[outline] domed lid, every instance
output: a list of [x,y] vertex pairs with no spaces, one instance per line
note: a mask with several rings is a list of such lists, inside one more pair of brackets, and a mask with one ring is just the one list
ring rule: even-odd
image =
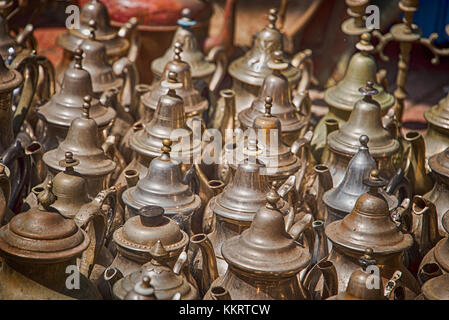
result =
[[184,103],[184,107],[185,113],[190,115],[195,114],[201,115],[202,112],[208,109],[208,103],[206,99],[200,95],[193,85],[192,81],[191,70],[189,64],[181,59],[182,47],[182,43],[176,42],[174,46],[174,55],[172,60],[168,62],[164,69],[162,77],[142,98],[142,103],[147,107],[156,111],[158,100],[159,102],[160,97],[166,94],[167,90],[162,84],[165,81],[167,81],[169,72],[174,72],[178,75],[177,77],[183,86],[177,90],[177,94],[181,97]]
[[115,162],[108,158],[101,147],[100,142],[98,138],[99,132],[97,124],[90,116],[91,100],[90,96],[84,97],[83,112],[82,116],[72,121],[65,140],[60,143],[57,149],[51,150],[45,153],[42,160],[51,168],[58,171],[65,170],[58,161],[65,157],[66,152],[72,152],[80,162],[74,170],[84,176],[105,176],[112,172],[116,166]]
[[440,276],[431,279],[425,282],[421,288],[424,295],[426,299],[431,300],[449,300],[449,274],[446,273]]
[[22,49],[22,48],[12,36],[11,36],[7,21],[3,14],[0,14],[0,54],[3,59],[7,58],[9,54],[8,49],[13,48],[16,53],[19,53]]
[[364,252],[365,248],[373,248],[375,254],[390,254],[399,253],[405,250],[411,246],[413,242],[411,235],[402,233],[396,226],[390,216],[388,205],[384,197],[378,192],[378,188],[386,186],[387,180],[380,178],[378,170],[372,170],[368,179],[363,180],[370,189],[368,193],[362,194],[358,199],[351,213],[346,216],[341,220],[335,221],[331,223],[326,227],[325,232],[327,236],[332,242],[335,245],[358,252]]
[[367,135],[369,138],[369,144],[370,154],[375,158],[381,156],[390,156],[396,154],[399,150],[399,142],[391,136],[391,134],[382,125],[381,113],[379,104],[371,96],[378,94],[378,90],[374,88],[373,82],[367,81],[366,86],[359,89],[360,93],[363,95],[363,99],[359,100],[355,105],[348,120],[340,129],[329,134],[327,138],[329,148],[334,151],[348,155],[352,155],[356,153],[358,149],[360,135]]
[[426,110],[424,114],[426,121],[433,125],[444,129],[448,129],[449,127],[449,95],[442,99],[440,100],[438,104]]
[[[277,9],[271,9],[268,17],[269,25],[260,31],[254,41],[253,46],[245,55],[233,61],[229,67],[229,73],[232,77],[237,79],[244,83],[256,86],[261,86],[267,76],[271,73],[271,69],[268,64],[271,59],[272,53],[278,50],[282,50],[282,33],[276,28],[277,14]],[[290,84],[298,84],[301,74],[300,70],[287,63],[286,62],[286,67],[282,69],[282,73],[288,80]]]
[[90,0],[82,8],[80,14],[80,24],[79,29],[74,28],[69,30],[69,31],[58,36],[57,41],[58,45],[62,46],[66,50],[74,53],[83,40],[88,38],[90,33],[89,25],[89,21],[94,20],[98,26],[96,34],[97,36],[97,40],[101,41],[105,43],[108,56],[121,56],[129,47],[129,42],[127,39],[119,37],[116,30],[111,27],[109,15],[106,6],[101,2],[97,0]]
[[258,210],[250,227],[241,234],[225,241],[222,247],[222,254],[227,263],[234,268],[259,275],[259,277],[262,272],[264,277],[292,276],[297,273],[307,265],[310,261],[310,255],[308,251],[298,245],[285,230],[284,218],[277,206],[280,198],[276,191],[272,189],[267,195],[267,204]]
[[159,241],[163,244],[164,248],[169,252],[175,251],[179,252],[179,250],[187,245],[189,239],[187,234],[181,230],[178,224],[164,215],[164,208],[157,206],[146,206],[139,209],[139,215],[129,218],[124,225],[115,231],[113,235],[114,242],[118,245],[132,251],[149,252],[154,245]]
[[76,226],[74,220],[65,218],[58,212],[50,207],[55,200],[55,196],[52,192],[52,184],[50,181],[45,190],[40,193],[38,197],[38,208],[32,208],[28,211],[14,216],[9,223],[0,229],[0,252],[12,259],[22,261],[30,261],[52,263],[71,259],[80,256],[82,252],[86,249],[90,241],[85,232]]
[[2,57],[0,57],[0,93],[7,92],[11,92],[22,84],[23,80],[23,76],[17,71],[6,66],[4,61]]
[[[354,156],[349,163],[344,177],[338,186],[325,192],[322,199],[326,205],[339,211],[348,214],[351,212],[359,196],[368,191],[369,187],[362,182],[369,177],[370,170],[377,169],[377,164],[369,152],[368,146],[369,138],[365,134],[359,137],[360,145],[358,152]],[[387,195],[381,188],[380,191],[388,203],[390,211],[398,205],[396,198]]]
[[59,161],[59,166],[65,168],[65,170],[58,173],[53,179],[53,191],[56,197],[56,201],[51,205],[66,218],[74,218],[75,215],[80,207],[90,201],[88,200],[87,181],[78,173],[74,171],[74,167],[79,164],[79,160],[73,158],[73,153],[69,151],[65,153],[65,158]]
[[366,269],[372,266],[377,266],[377,262],[373,256],[373,252],[372,248],[367,248],[364,255],[359,259],[359,263],[361,264],[362,268],[356,270],[351,274],[346,291],[338,294],[337,300],[384,300],[386,299],[384,295],[382,286],[378,286],[368,287],[367,284],[372,282],[373,273],[369,270]]
[[215,70],[215,65],[207,61],[206,60],[204,55],[198,47],[197,41],[191,27],[195,25],[196,21],[192,20],[191,15],[191,10],[188,8],[184,8],[181,13],[182,18],[178,20],[178,27],[171,44],[163,56],[153,61],[151,67],[152,72],[159,77],[161,76],[167,63],[171,60],[174,46],[178,42],[182,43],[184,51],[183,58],[191,67],[191,74],[193,78],[202,78],[211,75]]
[[449,177],[449,148],[446,148],[445,150],[441,152],[430,157],[428,162],[430,167],[432,171],[440,175],[445,177]]
[[[104,92],[112,88],[119,89],[123,84],[123,79],[117,77],[114,73],[112,67],[108,62],[108,59],[106,53],[106,45],[96,39],[96,22],[93,20],[89,20],[89,26],[90,30],[89,37],[81,43],[80,48],[84,53],[83,68],[88,71],[91,77],[93,92],[99,96]],[[74,61],[70,64],[74,65],[77,61]]]
[[[38,112],[44,117],[46,121],[52,124],[67,127],[71,125],[72,121],[82,115],[83,98],[86,96],[92,96],[93,94],[91,77],[88,71],[82,68],[82,60],[83,50],[77,49],[75,56],[75,63],[67,68],[62,83],[60,91],[54,95],[48,103],[39,108]],[[95,98],[91,100],[91,106],[90,115],[100,127],[104,127],[110,123],[116,116],[116,111],[112,108],[107,108],[101,105],[99,101]]]
[[281,73],[282,70],[286,70],[288,68],[288,64],[284,62],[282,57],[283,53],[280,51],[275,51],[273,54],[274,59],[266,64],[273,71],[271,74],[267,75],[257,98],[252,102],[251,107],[244,110],[239,114],[239,121],[246,127],[252,127],[253,123],[257,117],[265,113],[265,97],[269,96],[272,97],[272,102],[271,113],[280,120],[282,128],[282,132],[298,132],[306,124],[304,119],[297,111],[295,106],[292,102],[292,96],[287,78]]
[[138,182],[136,186],[128,189],[123,193],[122,198],[126,205],[136,209],[149,205],[157,205],[163,207],[166,214],[171,215],[182,213],[187,214],[192,213],[200,207],[201,203],[200,198],[191,191],[189,185],[183,183],[183,177],[181,171],[181,163],[170,158],[171,147],[171,141],[167,139],[163,140],[162,154],[160,157],[153,159],[150,163],[148,171],[146,176]]
[[168,72],[168,79],[161,84],[168,92],[159,98],[158,105],[151,121],[145,125],[145,129],[135,132],[130,139],[130,144],[131,148],[143,155],[150,157],[156,157],[161,154],[162,140],[171,138],[172,134],[176,129],[180,142],[173,146],[180,152],[172,152],[173,158],[181,160],[187,159],[190,160],[194,152],[198,152],[201,147],[201,142],[197,139],[193,139],[193,131],[187,126],[185,112],[182,98],[178,96],[175,90],[182,88],[182,83],[177,82],[177,74],[173,72]]
[[385,91],[381,85],[376,82],[377,65],[374,58],[369,54],[374,48],[371,43],[371,35],[368,33],[364,33],[356,47],[360,52],[354,54],[351,59],[347,68],[344,78],[335,86],[330,88],[325,91],[324,100],[332,107],[345,111],[349,111],[353,110],[355,103],[363,97],[364,93],[360,92],[359,88],[363,86],[369,81],[374,84],[372,85],[376,90],[373,99],[380,105],[381,113],[385,114],[389,108],[393,106],[394,102],[394,96]]

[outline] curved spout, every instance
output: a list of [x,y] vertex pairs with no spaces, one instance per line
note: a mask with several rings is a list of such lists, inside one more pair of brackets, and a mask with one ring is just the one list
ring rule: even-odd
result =
[[218,274],[217,263],[215,253],[211,242],[206,234],[197,234],[191,237],[191,243],[198,245],[201,251],[203,268],[202,271],[201,288],[203,292],[206,292],[209,287],[211,286],[212,282],[218,278]]
[[34,140],[25,150],[25,154],[31,156],[32,161],[31,168],[32,177],[31,178],[31,183],[33,186],[37,185],[41,183],[46,179],[47,175],[47,167],[43,160],[43,155],[44,153],[42,145],[38,142]]
[[322,294],[321,295],[321,299],[327,299],[327,298],[338,294],[338,278],[336,269],[334,265],[331,261],[325,260],[318,263],[317,267],[321,272],[323,276],[324,281]]
[[137,170],[132,169],[124,171],[124,175],[126,180],[127,186],[127,188],[130,188],[136,186],[136,185],[139,180],[139,174],[137,171]]
[[332,177],[330,174],[329,168],[326,165],[320,164],[314,167],[315,172],[318,177],[318,188],[316,197],[317,201],[317,206],[315,215],[315,219],[325,221],[327,220],[327,211],[326,206],[322,199],[325,192],[333,188],[333,184]]
[[221,286],[212,286],[210,290],[211,296],[213,300],[232,300],[230,295],[227,289]]
[[408,155],[407,155],[405,171],[407,177],[411,182],[413,189],[414,194],[418,194],[422,195],[426,193],[431,190],[433,186],[433,182],[427,174],[425,166],[425,144],[423,136],[419,133],[415,131],[412,131],[405,134],[404,138],[410,145],[410,149]]
[[113,288],[115,284],[116,283],[121,279],[124,277],[120,270],[118,268],[111,266],[110,266],[104,270],[103,279],[99,280],[98,287],[100,292],[105,300],[110,300],[114,299]]
[[222,181],[218,180],[210,180],[208,183],[210,189],[214,192],[214,196],[216,196],[222,192],[225,186],[225,185]]
[[232,141],[234,126],[235,128],[236,108],[235,91],[230,89],[220,90],[220,95],[224,101],[224,114],[220,126],[220,130],[222,137],[222,142],[224,143],[227,141]]
[[417,245],[420,256],[423,257],[430,249],[434,247],[441,238],[438,229],[436,206],[430,201],[420,196],[415,196],[412,203],[413,221],[411,232]]
[[442,271],[438,264],[431,262],[433,263],[428,263],[424,264],[420,270],[419,269],[417,277],[421,285],[425,283],[427,281],[431,279],[439,276],[442,275]]

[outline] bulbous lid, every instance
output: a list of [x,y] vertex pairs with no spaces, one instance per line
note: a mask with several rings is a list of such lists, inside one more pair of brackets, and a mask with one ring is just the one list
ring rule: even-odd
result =
[[371,35],[368,33],[363,33],[360,41],[355,47],[360,51],[356,53],[351,58],[344,77],[336,86],[331,87],[325,91],[324,100],[332,107],[348,112],[352,111],[356,102],[363,98],[364,94],[359,91],[359,88],[362,87],[369,81],[373,83],[373,87],[377,90],[373,98],[380,106],[382,114],[385,114],[389,108],[393,106],[395,100],[393,95],[384,90],[382,86],[376,82],[377,65],[374,58],[369,54],[374,48],[371,43]]
[[[276,51],[282,50],[282,33],[276,28],[277,14],[277,9],[271,9],[268,18],[269,22],[268,26],[261,30],[257,35],[254,41],[253,46],[245,55],[233,61],[229,67],[229,74],[233,77],[244,83],[256,86],[261,86],[268,75],[272,72],[268,63],[271,59],[272,54]],[[298,83],[301,76],[301,71],[288,63],[281,71],[291,85]]]
[[161,76],[167,63],[172,59],[172,55],[176,42],[179,42],[183,44],[183,59],[191,66],[191,76],[194,78],[203,78],[213,74],[215,70],[215,65],[207,61],[206,60],[204,55],[198,47],[197,40],[191,28],[197,22],[191,18],[191,10],[188,8],[184,8],[181,13],[182,18],[178,20],[178,27],[170,46],[162,57],[154,60],[151,64],[151,69],[153,73],[159,77]]
[[175,72],[178,76],[179,82],[183,84],[183,86],[177,90],[177,94],[181,97],[184,103],[184,109],[186,114],[197,114],[201,115],[202,112],[208,109],[208,103],[206,99],[199,94],[198,90],[193,85],[190,65],[181,59],[182,48],[183,44],[180,42],[176,42],[174,46],[174,52],[173,59],[166,64],[161,78],[142,98],[142,103],[148,108],[156,110],[157,106],[157,103],[161,97],[167,93],[167,89],[162,84],[163,82],[168,80],[168,76],[169,72]]
[[22,49],[22,48],[12,36],[11,36],[7,21],[3,14],[0,14],[0,54],[3,59],[7,58],[9,54],[8,49],[13,48],[16,53],[19,53]]
[[[80,48],[84,52],[83,69],[87,70],[91,77],[93,92],[97,94],[98,96],[109,89],[113,88],[118,89],[123,85],[123,80],[115,75],[111,66],[108,61],[105,44],[96,40],[96,22],[93,20],[89,20],[89,26],[90,30],[89,37],[81,43]],[[74,65],[77,61],[72,61],[70,65]]]
[[433,278],[429,280],[424,283],[421,289],[423,294],[427,300],[449,300],[449,274],[446,273],[440,276]]
[[136,186],[128,189],[123,193],[122,198],[125,204],[135,209],[139,209],[148,205],[155,205],[163,207],[167,215],[184,214],[188,214],[192,213],[200,207],[201,203],[199,196],[194,194],[191,190],[188,184],[183,183],[183,177],[181,171],[181,163],[170,158],[171,147],[171,141],[167,139],[163,140],[162,154],[160,157],[153,159],[150,163],[148,171],[146,176],[138,182]]
[[106,6],[98,0],[90,0],[81,8],[80,15],[80,24],[79,29],[75,28],[69,30],[69,31],[58,36],[57,41],[58,45],[62,46],[66,50],[74,53],[83,40],[88,38],[90,33],[89,25],[89,21],[94,20],[97,25],[97,40],[105,43],[108,56],[122,56],[129,47],[129,42],[127,39],[119,37],[116,30],[113,29],[110,24],[110,18]]
[[449,177],[449,147],[443,151],[430,157],[428,161],[431,170],[439,175],[446,177]]
[[373,274],[367,268],[370,266],[377,266],[377,262],[373,256],[373,252],[372,248],[367,248],[364,255],[359,259],[359,263],[361,264],[362,268],[354,271],[350,276],[346,290],[338,295],[337,300],[384,300],[386,299],[383,293],[383,288],[380,286],[374,286],[370,288],[366,285],[372,281]]
[[73,158],[73,153],[69,151],[65,153],[65,158],[59,161],[59,166],[65,168],[65,170],[58,173],[53,179],[53,192],[56,197],[56,201],[51,205],[66,218],[73,218],[81,206],[89,202],[88,195],[87,183],[84,177],[83,177],[73,169],[79,164],[79,160]]
[[366,86],[359,89],[360,93],[363,95],[363,99],[359,100],[355,105],[348,120],[340,129],[329,134],[327,138],[329,148],[333,151],[347,155],[352,155],[356,153],[358,149],[360,135],[367,135],[369,138],[368,146],[371,154],[374,158],[382,156],[390,156],[396,154],[399,150],[400,146],[398,141],[392,137],[388,130],[383,127],[379,103],[373,100],[372,96],[378,94],[378,90],[374,88],[373,82],[367,81]]
[[[348,214],[352,211],[357,200],[361,194],[369,191],[369,187],[362,182],[369,177],[371,170],[377,169],[377,165],[374,159],[370,154],[368,147],[369,138],[365,134],[359,137],[360,145],[358,151],[350,161],[346,170],[344,177],[338,186],[325,192],[322,199],[327,206],[336,209],[341,212]],[[379,190],[387,201],[390,210],[397,207],[398,203],[397,199],[388,195],[381,189]]]
[[90,117],[91,100],[91,96],[85,96],[83,106],[83,115],[72,121],[65,140],[61,142],[57,148],[49,151],[44,154],[43,159],[47,166],[61,172],[65,168],[59,164],[59,160],[65,157],[66,152],[72,152],[80,162],[74,170],[84,176],[105,176],[112,172],[116,167],[116,163],[107,156],[102,149],[98,138],[99,130],[96,121]]
[[445,129],[449,128],[449,95],[439,101],[438,104],[426,110],[424,114],[425,119],[431,124],[437,127]]
[[2,57],[0,57],[0,93],[7,92],[11,92],[18,87],[23,83],[23,76],[17,71],[13,69],[6,66],[4,61]]
[[358,199],[351,213],[346,216],[341,220],[335,221],[331,223],[326,227],[325,232],[330,241],[335,245],[358,252],[364,252],[365,248],[373,248],[375,254],[390,254],[399,253],[405,250],[411,246],[413,242],[411,235],[402,233],[391,219],[389,211],[388,204],[383,196],[378,192],[378,188],[386,186],[386,180],[380,177],[378,170],[372,170],[368,179],[364,179],[364,183],[370,188],[369,192],[362,194]]
[[157,206],[146,206],[139,209],[139,215],[129,218],[124,225],[115,231],[113,235],[114,242],[119,246],[132,251],[149,252],[159,240],[169,254],[173,251],[177,252],[187,245],[189,239],[187,234],[181,229],[177,223],[164,215],[164,208]]
[[253,101],[250,108],[248,108],[239,113],[239,121],[246,127],[250,128],[257,117],[263,115],[265,112],[265,97],[269,96],[272,97],[272,101],[271,114],[277,117],[281,123],[283,132],[298,132],[306,123],[304,118],[297,111],[295,106],[292,101],[292,96],[289,83],[286,77],[280,72],[288,68],[288,63],[284,62],[282,51],[275,51],[273,54],[274,59],[267,63],[268,67],[272,70],[272,73],[268,74],[264,80],[258,96]]
[[[60,91],[54,95],[48,103],[38,109],[39,114],[44,117],[46,122],[63,127],[69,127],[74,119],[82,116],[82,108],[84,101],[84,96],[93,96],[92,81],[89,72],[82,68],[82,59],[83,51],[78,48],[75,55],[75,63],[67,68],[62,83]],[[113,108],[105,107],[100,104],[99,100],[94,98],[91,101],[90,115],[101,128],[106,126],[116,117],[116,112]]]
[[162,82],[162,86],[169,92],[159,98],[158,105],[151,121],[145,125],[144,130],[137,131],[130,138],[130,147],[139,153],[148,157],[156,157],[161,155],[162,139],[169,139],[174,130],[177,130],[178,135],[180,142],[174,146],[181,152],[177,153],[173,152],[171,157],[181,160],[185,159],[190,160],[194,152],[198,152],[201,147],[201,142],[197,139],[193,139],[193,131],[187,126],[185,112],[182,98],[175,92],[182,87],[182,83],[177,82],[177,74],[169,71],[167,80]]
[[52,184],[50,181],[45,190],[38,195],[38,207],[17,215],[13,217],[9,223],[0,229],[0,250],[1,254],[18,261],[54,263],[71,259],[80,256],[82,252],[86,249],[90,241],[86,233],[75,225],[75,220],[64,218],[61,214],[51,207],[56,198],[52,192]]
[[285,230],[284,218],[278,207],[280,198],[276,191],[272,189],[267,195],[267,204],[258,210],[250,227],[240,235],[231,238],[225,241],[222,246],[222,254],[227,263],[233,268],[259,276],[267,277],[292,276],[302,270],[310,261],[310,255],[308,251],[298,245]]
[[151,280],[149,276],[144,276],[141,280],[136,283],[133,289],[129,292],[128,292],[124,298],[124,300],[157,300],[154,294],[154,288],[150,285]]

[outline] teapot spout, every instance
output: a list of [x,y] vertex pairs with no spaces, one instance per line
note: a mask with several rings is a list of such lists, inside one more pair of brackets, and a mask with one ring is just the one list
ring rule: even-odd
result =
[[25,150],[25,154],[30,156],[32,159],[32,186],[37,185],[43,183],[47,176],[47,167],[43,160],[43,155],[44,153],[42,145],[38,142],[34,140]]
[[315,166],[314,170],[318,178],[318,188],[316,197],[317,201],[317,205],[315,214],[315,218],[318,220],[327,221],[327,215],[326,206],[322,199],[325,192],[333,188],[333,181],[329,169],[326,165],[321,164]]
[[217,263],[215,253],[211,242],[205,233],[197,234],[191,237],[191,243],[198,245],[200,249],[202,257],[202,264],[203,266],[201,280],[201,288],[203,292],[206,292],[211,285],[213,281],[218,278],[218,274]]
[[215,300],[232,300],[230,295],[227,289],[221,286],[213,286],[210,291],[212,299]]
[[318,263],[317,267],[321,272],[323,276],[324,282],[322,294],[320,299],[327,299],[327,298],[338,294],[338,278],[336,269],[334,265],[331,261],[325,260]]
[[220,129],[221,134],[223,143],[227,141],[232,141],[233,135],[233,131],[235,127],[236,109],[236,105],[235,92],[230,89],[220,90],[220,95],[224,101],[224,111],[223,118],[221,122]]
[[126,170],[125,173],[124,173],[127,185],[127,188],[130,188],[136,186],[138,181],[139,181],[139,175],[137,171],[137,170],[132,169],[130,170]]

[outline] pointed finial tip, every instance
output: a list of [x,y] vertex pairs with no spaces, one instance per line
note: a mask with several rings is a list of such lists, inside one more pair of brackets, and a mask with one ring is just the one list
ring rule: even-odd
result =
[[183,8],[181,12],[181,16],[184,18],[191,18],[192,13],[190,8]]
[[361,135],[359,139],[359,141],[361,145],[361,146],[366,147],[368,146],[369,138],[367,135]]
[[374,169],[370,171],[370,179],[375,180],[379,180],[379,171],[376,169]]
[[162,152],[166,154],[170,154],[171,150],[172,141],[169,139],[163,139],[162,141],[163,147],[161,148]]
[[75,50],[74,58],[75,62],[74,68],[75,67],[76,69],[80,69],[82,68],[83,50],[79,48]]
[[177,83],[177,73],[172,71],[171,70],[168,74],[168,78],[169,82],[175,83],[176,81]]
[[279,11],[275,8],[271,8],[269,11],[268,19],[269,23],[268,27],[272,29],[276,28],[276,22],[278,18],[277,14],[278,12]]
[[85,118],[89,118],[90,115],[89,115],[91,104],[92,99],[90,95],[85,95],[83,99],[84,103],[83,104],[83,115]]
[[265,96],[265,115],[267,116],[271,116],[272,100],[273,102],[273,100],[271,96],[267,96],[266,98]]
[[165,248],[160,239],[151,247],[150,252],[150,253],[155,259],[162,258],[168,255],[168,253]]
[[276,190],[275,190],[273,186],[272,186],[271,190],[268,193],[266,197],[266,199],[270,208],[277,208],[277,204],[280,199],[280,197]]
[[359,88],[359,91],[363,96],[368,97],[375,95],[376,95],[380,92],[374,87],[374,82],[372,81],[368,81],[367,80],[366,85],[367,86]]
[[363,270],[365,270],[368,266],[372,265],[376,265],[377,263],[376,259],[374,257],[374,252],[372,248],[366,248],[362,257],[360,257],[359,262],[362,266]]

